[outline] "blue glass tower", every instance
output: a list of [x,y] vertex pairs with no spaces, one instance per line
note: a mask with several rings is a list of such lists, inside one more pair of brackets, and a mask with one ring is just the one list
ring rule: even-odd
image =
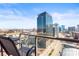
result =
[[65,30],[65,25],[61,25],[61,31],[64,32]]
[[47,33],[45,34],[52,35],[53,34],[52,29],[53,19],[52,21],[52,16],[47,13],[48,12],[44,12],[40,14],[39,13],[37,20],[37,32],[42,34]]
[[[42,35],[53,35],[53,27],[52,29],[53,25],[52,16],[47,13],[48,12],[44,12],[40,14],[39,13],[37,20],[37,34]],[[40,40],[38,42],[38,47],[41,48],[45,48],[50,44],[46,44],[46,39],[44,38],[39,38]],[[49,41],[49,43],[50,43],[50,42]]]

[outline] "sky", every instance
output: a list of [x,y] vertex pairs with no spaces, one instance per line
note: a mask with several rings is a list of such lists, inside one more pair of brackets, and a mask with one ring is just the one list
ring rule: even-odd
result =
[[37,18],[38,14],[39,14],[45,11],[51,15],[53,20],[53,24],[56,23],[60,24],[59,25],[59,26],[64,25],[67,27],[72,26],[77,26],[75,25],[79,24],[79,4],[75,3],[74,4],[72,3],[68,4],[70,3],[56,3],[58,4],[54,3],[0,3],[0,28],[4,28],[15,29],[13,28],[18,29],[28,29],[37,28]]

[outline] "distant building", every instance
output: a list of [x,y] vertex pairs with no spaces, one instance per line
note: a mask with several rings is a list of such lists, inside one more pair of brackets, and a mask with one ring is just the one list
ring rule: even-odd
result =
[[65,25],[61,25],[61,31],[64,32],[65,32]]
[[73,27],[68,27],[68,31],[71,32],[75,32],[76,29],[75,26],[71,26]]
[[76,30],[75,26],[71,26],[73,27],[68,27],[68,31],[73,38],[74,34],[74,33]]
[[59,25],[59,32],[65,32],[65,25],[61,25],[60,27]]
[[45,33],[49,35],[52,35],[52,25],[53,23],[52,16],[47,13],[48,12],[44,12],[40,14],[39,13],[37,20],[37,33],[45,34],[43,33]]
[[77,25],[77,30],[79,33],[79,25]]
[[61,30],[61,26],[59,26],[59,32],[63,31]]
[[53,35],[54,37],[58,37],[59,32],[59,28],[57,23],[53,24]]
[[74,44],[64,44],[64,48],[63,46],[64,50],[63,48],[61,56],[79,56],[79,49],[73,47]]
[[74,35],[74,39],[75,39],[79,40],[79,32],[75,32]]
[[[50,35],[48,36],[53,35],[52,26],[53,23],[52,16],[47,13],[48,12],[44,12],[40,14],[39,14],[37,18],[37,34],[44,35]],[[47,44],[46,46],[46,40],[43,38],[44,39],[40,38],[39,43],[38,41],[39,45],[38,47],[42,48],[46,48]]]

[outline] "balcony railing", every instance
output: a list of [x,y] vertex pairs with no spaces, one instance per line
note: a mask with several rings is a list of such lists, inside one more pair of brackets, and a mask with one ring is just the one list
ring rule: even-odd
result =
[[[78,49],[78,43],[79,43],[79,40],[78,39],[70,39],[70,38],[56,38],[51,36],[44,36],[44,35],[28,35],[28,34],[20,34],[19,38],[21,43],[23,44],[19,45],[21,48],[22,46],[26,46],[27,45],[28,47],[35,46],[35,52],[34,53],[35,56],[45,56],[48,55],[49,57],[51,55],[53,56],[53,55],[56,55],[56,52],[58,52],[59,54],[62,55],[62,52],[61,51],[58,51],[58,48],[59,50],[61,49],[62,51],[64,48],[62,47],[63,45],[65,46],[65,45],[67,45],[67,44],[69,45],[70,48],[72,46],[74,48]],[[24,39],[23,40],[21,40],[22,38],[21,37],[23,35],[27,36],[29,38],[25,39],[25,41],[23,41]],[[2,48],[1,48],[1,55],[3,55]],[[74,44],[74,46],[73,46],[72,45],[70,46],[69,44]],[[58,46],[60,46],[59,48]],[[32,39],[30,40],[30,39]],[[62,44],[62,46],[61,45]],[[43,45],[45,45],[43,46]],[[68,44],[69,43],[69,44]],[[64,45],[65,44],[65,45]],[[56,50],[56,51],[55,50]],[[57,54],[58,55],[58,54]]]
[[[49,41],[48,40],[51,40],[52,42],[54,40],[63,42],[64,41],[64,42],[68,42],[72,44],[74,43],[76,43],[76,45],[79,43],[79,40],[78,39],[71,39],[71,38],[56,38],[51,36],[47,36],[46,35],[44,36],[44,35],[28,35],[28,34],[24,34],[24,35],[28,35],[30,37],[34,39],[33,41],[35,41],[36,51],[35,51],[35,55],[37,55],[38,56],[38,53],[39,51],[38,50],[41,50],[42,51],[42,50],[45,50],[47,48],[43,47],[43,48],[38,47],[39,44],[38,43],[41,40],[41,38],[43,38],[43,40]],[[74,48],[79,48],[79,47],[76,46],[74,46]],[[40,55],[43,55],[43,52]],[[41,43],[41,46],[43,43]],[[66,43],[67,45],[68,43]],[[53,50],[50,50],[53,51]],[[51,54],[51,53],[48,53]],[[50,42],[50,43],[52,43]],[[32,41],[31,41],[32,42]],[[52,49],[52,48],[51,48]]]

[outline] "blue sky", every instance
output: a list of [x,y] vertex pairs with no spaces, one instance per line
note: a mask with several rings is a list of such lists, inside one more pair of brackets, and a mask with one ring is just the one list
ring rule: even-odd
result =
[[51,15],[53,19],[53,23],[58,23],[60,25],[65,25],[66,27],[71,26],[77,26],[75,25],[79,24],[79,4],[70,4],[72,3],[68,4],[69,3],[65,4],[64,3],[62,4],[56,3],[58,4],[52,3],[34,3],[36,4],[32,3],[28,3],[24,4],[25,3],[21,4],[16,3],[10,4],[12,3],[8,4],[0,4],[0,28],[12,28],[10,29],[15,28],[22,28],[26,29],[35,28],[37,27],[37,18],[38,14],[43,12],[46,11]]

